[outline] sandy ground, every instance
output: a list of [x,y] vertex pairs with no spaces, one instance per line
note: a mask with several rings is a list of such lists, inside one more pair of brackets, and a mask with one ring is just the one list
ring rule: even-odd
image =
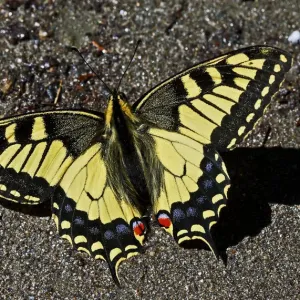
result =
[[[0,208],[0,299],[300,299],[300,196],[299,181],[300,177],[299,78],[300,45],[290,45],[286,39],[295,30],[299,29],[300,1],[220,1],[125,1],[70,1],[38,0],[18,1],[0,0],[0,115],[10,115],[47,109],[53,105],[61,81],[62,87],[57,107],[100,109],[105,107],[107,95],[100,81],[95,78],[82,77],[88,70],[76,54],[68,50],[68,46],[76,45],[109,86],[116,86],[139,38],[143,41],[121,88],[133,102],[154,85],[185,68],[203,60],[245,46],[260,44],[276,46],[291,52],[294,57],[294,64],[287,80],[272,103],[270,109],[253,133],[238,149],[223,155],[232,179],[228,208],[221,218],[217,233],[217,244],[220,250],[227,254],[227,266],[216,260],[210,251],[180,249],[172,239],[153,223],[144,254],[133,258],[122,264],[120,271],[122,289],[116,288],[105,262],[94,260],[81,253],[72,250],[67,242],[56,235],[54,225],[49,216],[49,207],[25,208],[1,203]],[[104,51],[92,44],[92,40],[104,47]]]

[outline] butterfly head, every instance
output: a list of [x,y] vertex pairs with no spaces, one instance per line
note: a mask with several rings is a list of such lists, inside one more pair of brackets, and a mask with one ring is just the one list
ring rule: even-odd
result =
[[124,121],[130,121],[133,123],[137,122],[137,118],[133,112],[131,106],[128,102],[126,96],[122,93],[117,92],[115,89],[109,98],[107,108],[105,114],[105,122],[106,128],[112,128],[121,122],[124,123]]

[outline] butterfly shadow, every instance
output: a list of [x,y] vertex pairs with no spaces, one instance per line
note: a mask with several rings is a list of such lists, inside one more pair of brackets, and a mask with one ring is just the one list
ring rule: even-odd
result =
[[247,236],[254,236],[271,223],[271,209],[269,204],[300,205],[300,190],[299,186],[300,174],[300,150],[294,149],[285,149],[278,147],[274,148],[239,148],[227,153],[221,153],[231,179],[231,187],[228,194],[229,199],[227,208],[223,210],[218,224],[214,228],[213,233],[216,245],[220,252],[224,251],[229,247],[238,244],[241,240]]
[[50,201],[47,201],[37,205],[26,205],[0,199],[0,205],[5,208],[28,215],[39,217],[42,217],[51,216],[51,205]]

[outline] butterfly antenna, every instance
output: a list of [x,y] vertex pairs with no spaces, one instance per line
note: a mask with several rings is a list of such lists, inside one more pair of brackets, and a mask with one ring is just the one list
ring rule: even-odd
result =
[[111,94],[113,94],[112,89],[110,89],[110,88],[104,81],[94,70],[91,66],[85,59],[79,50],[75,47],[71,47],[71,51],[72,50],[77,52],[84,62],[89,68],[92,72],[94,74],[95,74],[98,79],[103,83],[106,88],[110,93]]
[[134,58],[138,48],[141,43],[141,40],[138,40],[136,45],[135,48],[134,52],[125,70],[120,79],[119,83],[117,87],[117,91],[118,91],[122,81],[124,77],[132,62]]

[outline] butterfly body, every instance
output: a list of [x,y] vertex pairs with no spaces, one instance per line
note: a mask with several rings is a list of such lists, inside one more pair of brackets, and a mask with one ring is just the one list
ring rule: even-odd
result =
[[117,271],[121,262],[141,252],[146,232],[145,216],[148,206],[152,207],[157,222],[181,245],[196,241],[202,241],[218,256],[211,234],[211,227],[218,222],[221,211],[226,205],[230,183],[226,168],[218,151],[233,149],[254,127],[277,91],[292,63],[290,54],[277,48],[262,46],[255,46],[232,52],[197,65],[178,74],[156,86],[131,106],[123,95],[113,90],[104,113],[91,111],[61,110],[27,114],[0,120],[0,198],[18,203],[34,205],[51,200],[53,217],[60,235],[71,243],[74,248],[88,253],[97,259],[103,259],[107,261],[114,280],[119,284]]
[[141,210],[145,210],[145,208],[153,202],[158,193],[156,190],[161,177],[161,168],[155,155],[153,139],[145,129],[149,127],[146,122],[135,116],[129,103],[125,100],[125,96],[114,92],[108,102],[108,108],[105,114],[105,125],[104,134],[105,138],[102,140],[103,148],[103,157],[106,163],[108,174],[108,179],[114,188],[114,192],[121,198],[126,198],[127,201],[132,203]]

